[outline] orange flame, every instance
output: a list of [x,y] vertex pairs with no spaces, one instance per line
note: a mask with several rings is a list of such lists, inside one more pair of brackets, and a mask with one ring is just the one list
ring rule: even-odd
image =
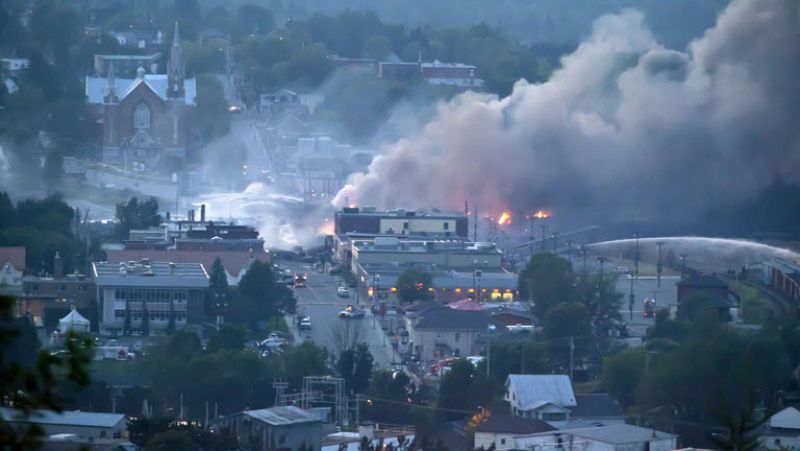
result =
[[511,216],[510,212],[504,210],[498,220],[498,225],[502,225],[511,224]]
[[538,219],[543,219],[547,218],[551,216],[551,213],[545,210],[539,210],[535,212],[533,216]]
[[327,218],[325,218],[323,223],[318,227],[317,232],[318,235],[325,236],[334,235],[334,223]]

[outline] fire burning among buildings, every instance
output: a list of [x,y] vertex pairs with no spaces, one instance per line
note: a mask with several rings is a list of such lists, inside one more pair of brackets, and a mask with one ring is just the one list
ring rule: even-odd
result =
[[509,211],[503,210],[497,222],[498,225],[507,225],[511,224],[512,220],[512,217]]
[[545,219],[551,216],[551,212],[544,210],[537,210],[533,215],[534,218],[541,219]]

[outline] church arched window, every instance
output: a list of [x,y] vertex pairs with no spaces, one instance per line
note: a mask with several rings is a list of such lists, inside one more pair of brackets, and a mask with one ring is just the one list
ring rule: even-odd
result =
[[144,103],[140,103],[134,110],[134,127],[137,129],[150,129],[150,110],[148,106]]

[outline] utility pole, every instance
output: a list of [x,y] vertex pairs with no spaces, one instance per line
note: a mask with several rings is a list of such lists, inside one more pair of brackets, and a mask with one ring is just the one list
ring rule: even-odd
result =
[[542,252],[545,252],[546,247],[545,242],[546,244],[546,238],[548,227],[547,225],[543,223],[540,227],[541,227],[542,234],[541,249]]
[[636,241],[635,250],[635,275],[637,276],[639,275],[640,255],[640,251],[639,240],[640,236],[638,232],[635,232],[634,235]]
[[630,318],[632,321],[633,317],[633,310],[635,301],[634,288],[634,273],[630,273],[630,285],[629,304],[629,308]]
[[478,204],[475,204],[473,222],[473,242],[477,242],[477,233],[479,217],[478,208]]
[[660,290],[661,287],[661,277],[663,269],[662,258],[662,248],[666,241],[659,241],[655,243],[658,247],[658,251],[657,272],[657,285]]
[[681,261],[681,279],[684,279],[686,276],[686,264],[687,254],[684,253],[680,255]]
[[558,232],[553,232],[552,236],[553,238],[553,254],[556,255],[557,251],[557,240],[560,235],[560,233]]
[[568,240],[567,243],[567,250],[568,260],[570,264],[570,267],[572,267],[572,248],[574,244],[575,244],[573,240]]
[[569,376],[571,381],[573,380],[574,366],[574,337],[570,336],[569,339],[570,356],[569,361]]
[[587,269],[587,256],[588,252],[585,246],[581,246],[581,247],[580,251],[582,256],[583,262],[583,273],[586,273]]

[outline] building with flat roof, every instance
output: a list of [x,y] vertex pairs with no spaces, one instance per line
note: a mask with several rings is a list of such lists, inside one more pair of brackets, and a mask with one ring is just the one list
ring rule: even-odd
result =
[[335,213],[334,224],[334,234],[357,233],[373,235],[399,235],[437,237],[468,237],[468,223],[466,215],[445,213],[438,210],[406,210],[402,209],[382,211],[369,207],[355,208],[345,208]]
[[293,406],[282,406],[264,409],[246,410],[214,420],[212,424],[216,427],[227,431],[237,438],[240,444],[248,449],[257,450],[286,449],[321,449],[322,431],[322,422],[318,416],[306,410]]
[[209,286],[209,276],[201,263],[156,262],[146,259],[137,261],[121,262],[93,262],[93,275],[97,289],[101,332],[116,333],[122,332],[127,309],[129,310],[133,329],[142,329],[142,318],[145,313],[149,315],[149,326],[151,330],[165,330],[173,317],[176,328],[180,329],[192,325],[201,325],[203,317],[204,290]]
[[0,416],[2,420],[13,428],[26,428],[32,425],[37,425],[43,429],[44,435],[49,436],[60,434],[70,434],[85,439],[100,439],[123,438],[127,437],[127,423],[124,414],[72,411],[65,411],[60,413],[49,410],[35,410],[26,415],[22,411],[5,407],[0,407]]
[[615,425],[570,429],[523,435],[515,437],[516,449],[548,449],[559,448],[580,449],[596,451],[667,451],[675,449],[677,442],[677,435],[628,424],[617,424]]

